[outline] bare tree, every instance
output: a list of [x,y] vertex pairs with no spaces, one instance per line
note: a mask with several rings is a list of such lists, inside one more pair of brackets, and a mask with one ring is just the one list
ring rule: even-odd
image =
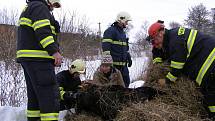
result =
[[201,31],[207,32],[209,31],[210,21],[209,17],[210,13],[209,12],[203,4],[202,3],[196,6],[190,8],[192,9],[189,9],[189,13],[188,14],[187,19],[185,19],[185,21],[186,25],[187,25],[192,28],[194,28]]
[[147,33],[148,29],[147,31],[149,25],[148,21],[147,21],[143,22],[143,23],[140,29],[135,35],[136,43],[132,45],[132,49],[131,47],[132,53],[138,54],[136,55],[140,56],[141,55],[141,51],[142,52],[149,49],[150,47],[149,41],[148,43],[145,39],[147,37]]
[[172,30],[172,28],[176,28],[181,26],[181,24],[177,22],[172,21],[172,22],[169,23],[169,26]]

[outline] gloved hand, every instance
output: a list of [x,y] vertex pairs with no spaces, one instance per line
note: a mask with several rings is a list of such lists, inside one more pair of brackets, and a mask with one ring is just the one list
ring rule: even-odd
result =
[[166,79],[158,79],[158,81],[157,81],[160,86],[162,87],[166,86]]
[[66,91],[63,96],[64,100],[71,101],[75,101],[80,95],[81,94],[77,92],[75,93],[71,91]]
[[174,83],[175,82],[171,82],[169,79],[158,79],[158,81],[157,81],[160,86],[162,87],[169,86],[169,85]]
[[127,56],[128,67],[131,67],[132,65],[132,61],[130,53],[128,51]]

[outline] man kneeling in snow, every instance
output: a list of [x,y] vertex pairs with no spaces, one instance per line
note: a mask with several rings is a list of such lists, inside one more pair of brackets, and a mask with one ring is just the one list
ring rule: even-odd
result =
[[98,86],[104,86],[119,85],[123,87],[125,87],[125,86],[121,72],[119,70],[112,66],[113,65],[113,61],[111,56],[109,55],[103,55],[102,61],[100,66],[94,74],[92,83]]
[[81,84],[80,75],[81,74],[85,73],[85,70],[86,66],[84,61],[80,59],[78,59],[72,62],[70,68],[69,66],[69,70],[65,70],[61,72],[60,72],[56,75],[58,83],[59,83],[61,101],[60,102],[60,109],[63,110],[73,108],[76,102],[76,99],[79,93],[78,94],[78,89]]

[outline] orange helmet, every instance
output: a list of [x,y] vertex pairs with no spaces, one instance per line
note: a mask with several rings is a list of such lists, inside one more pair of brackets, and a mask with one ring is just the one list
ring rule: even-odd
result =
[[154,38],[160,30],[164,29],[165,25],[164,27],[163,23],[157,22],[153,24],[149,27],[148,32],[149,36],[152,38]]

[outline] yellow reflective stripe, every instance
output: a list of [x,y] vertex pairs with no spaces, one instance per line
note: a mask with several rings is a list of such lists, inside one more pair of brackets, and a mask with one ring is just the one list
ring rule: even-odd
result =
[[126,62],[113,62],[113,65],[123,66],[126,65]]
[[157,63],[161,63],[162,62],[162,58],[158,57],[154,59],[153,60],[153,64]]
[[110,51],[105,51],[101,53],[103,54],[101,55],[110,55]]
[[63,97],[65,93],[65,91],[61,90],[60,92],[60,96],[61,100],[64,100],[64,97]]
[[215,59],[215,48],[214,48],[207,58],[206,60],[202,66],[200,70],[196,79],[196,81],[200,86],[202,81],[202,80],[205,74]]
[[52,34],[53,34],[57,35],[55,29],[55,27],[51,25],[50,27],[51,27]]
[[178,31],[178,35],[183,35],[185,32],[185,28],[184,27],[180,27]]
[[103,39],[102,42],[106,42],[118,45],[127,46],[127,43],[126,42],[118,41],[114,41],[111,39]]
[[27,18],[23,17],[21,18],[20,19],[18,25],[20,26],[21,25],[25,25],[31,27],[32,25],[32,20],[31,20]]
[[197,30],[191,29],[191,31],[189,35],[189,37],[187,43],[188,52],[187,59],[190,55],[191,51],[194,44],[195,38],[196,40]]
[[174,76],[169,72],[166,77],[171,81],[174,82],[177,80],[177,77]]
[[112,43],[114,41],[111,39],[103,39],[102,42],[107,42]]
[[215,113],[215,106],[208,106],[208,107],[210,111],[210,112]]
[[182,69],[183,68],[185,63],[179,62],[171,61],[171,63],[170,67],[178,69]]
[[60,92],[61,91],[65,89],[63,87],[59,87]]
[[47,51],[39,50],[18,50],[16,54],[17,54],[17,58],[24,57],[34,57],[45,58],[54,59],[53,56],[50,56]]
[[45,121],[54,120],[58,120],[59,113],[44,113],[40,115],[41,117],[41,121]]
[[120,45],[125,46],[127,46],[127,43],[126,42],[118,41],[113,41],[112,44]]
[[32,26],[34,30],[41,28],[45,26],[50,26],[51,25],[49,20],[47,19],[43,19],[45,20],[39,20],[35,22],[34,23]]
[[64,88],[63,87],[59,87],[60,92],[60,96],[61,100],[64,100],[63,96],[65,93]]
[[40,110],[27,110],[27,117],[40,117]]
[[53,43],[54,43],[54,39],[53,36],[49,36],[40,41],[40,43],[43,47],[44,48]]

